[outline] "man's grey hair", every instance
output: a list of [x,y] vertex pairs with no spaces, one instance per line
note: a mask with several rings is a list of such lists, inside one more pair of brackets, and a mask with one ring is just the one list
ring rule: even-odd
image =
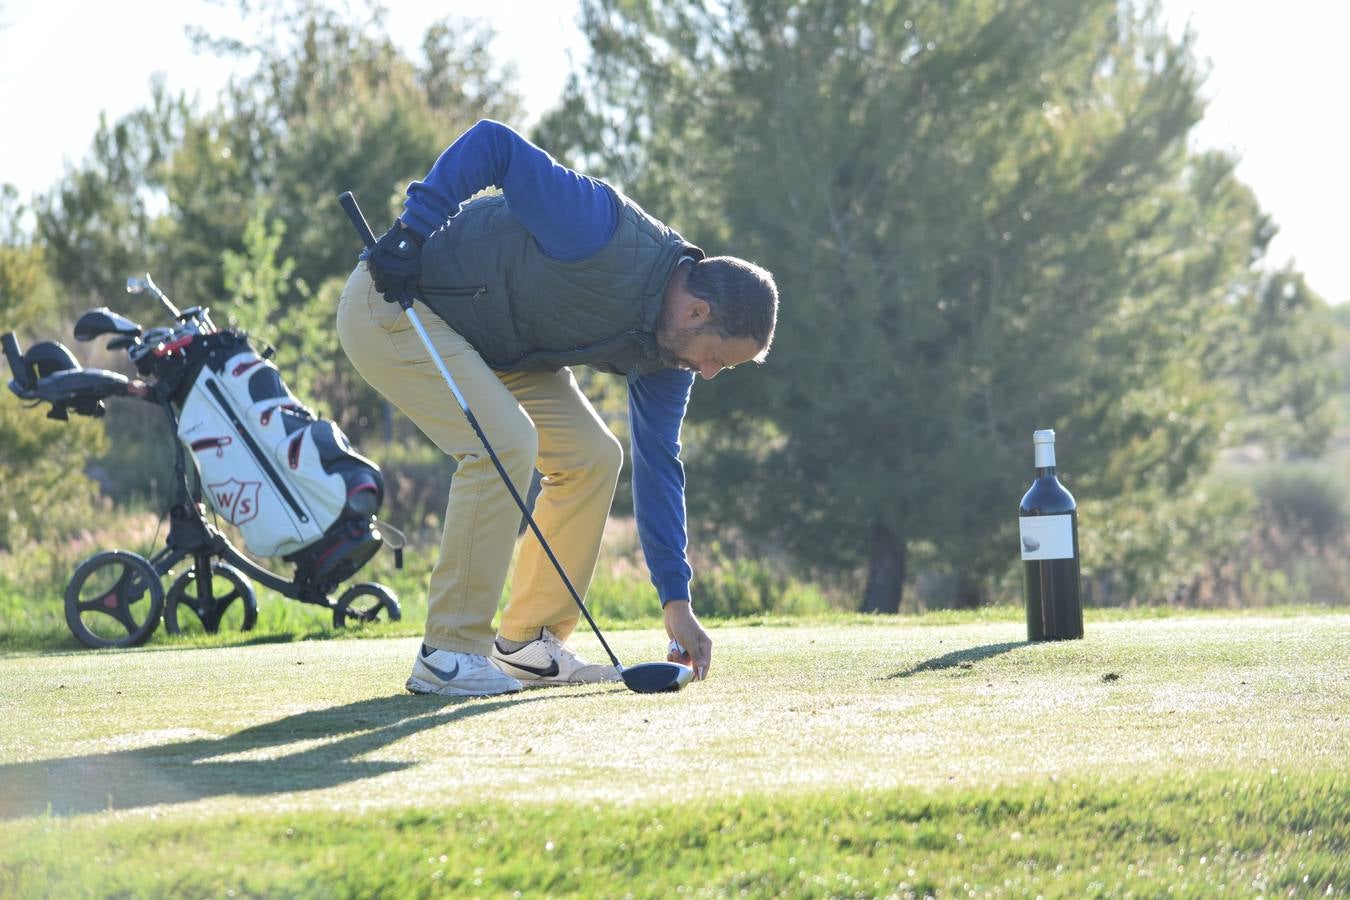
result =
[[751,338],[762,348],[753,361],[762,363],[771,345],[775,328],[778,303],[778,292],[772,274],[758,265],[735,257],[719,256],[695,261],[686,278],[685,288],[689,293],[708,302],[711,308],[708,327],[721,338]]

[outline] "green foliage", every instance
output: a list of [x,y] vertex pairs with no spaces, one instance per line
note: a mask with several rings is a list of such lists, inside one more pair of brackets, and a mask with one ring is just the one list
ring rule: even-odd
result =
[[[1189,156],[1186,137],[1202,113],[1199,69],[1188,38],[1173,42],[1151,13],[1108,2],[852,4],[805,0],[738,0],[714,15],[684,3],[591,0],[583,13],[595,56],[588,75],[540,130],[556,148],[624,179],[626,189],[709,250],[751,257],[775,272],[784,297],[775,347],[763,372],[700,384],[690,437],[691,501],[703,522],[738,525],[821,569],[870,568],[867,608],[896,609],[909,547],[925,542],[968,584],[1006,571],[1013,506],[1030,473],[1030,431],[1058,428],[1062,461],[1086,497],[1154,509],[1183,495],[1213,461],[1231,419],[1249,410],[1289,425],[1290,445],[1313,449],[1326,437],[1321,349],[1303,321],[1312,304],[1292,273],[1264,280],[1252,267],[1274,231],[1224,156]],[[1280,378],[1257,376],[1274,359]]]
[[[29,409],[9,391],[0,387],[0,550],[13,549],[34,541],[56,540],[77,531],[106,509],[97,500],[97,487],[85,474],[86,460],[106,445],[98,424],[75,414],[68,423],[47,419],[40,410]],[[59,322],[56,284],[49,278],[45,250],[10,230],[0,244],[0,331],[15,331],[23,350],[45,336]],[[0,216],[10,222],[23,214],[12,188],[7,185],[1,195]],[[0,381],[8,382],[11,375],[6,361]]]
[[86,528],[91,518],[108,515],[108,507],[98,501],[97,485],[86,476],[84,469],[89,454],[99,451],[103,439],[100,431],[91,424],[47,421],[39,412],[24,409],[14,397],[8,396],[0,398],[0,471],[0,549],[16,549],[34,541],[58,540]]
[[1322,467],[1308,464],[1279,466],[1268,471],[1257,479],[1256,489],[1265,513],[1276,527],[1319,542],[1334,540],[1345,534],[1350,523],[1350,498],[1344,481]]
[[28,211],[19,200],[17,191],[12,185],[4,184],[0,186],[0,313],[4,318],[4,328],[8,330],[36,325],[52,325],[57,296],[55,284],[48,275],[46,251],[23,234],[18,224]]
[[[275,349],[275,362],[284,373],[289,389],[299,397],[325,396],[324,385],[350,383],[336,374],[341,370],[341,355],[332,336],[332,311],[336,308],[344,278],[328,278],[315,293],[306,281],[292,277],[297,264],[292,257],[278,258],[287,228],[282,220],[269,218],[270,203],[263,200],[246,226],[243,234],[244,253],[227,250],[222,254],[224,285],[229,297],[230,323],[248,332],[256,343]],[[320,408],[322,414],[332,417],[329,410]]]
[[703,552],[708,562],[699,567],[698,588],[698,608],[700,616],[728,618],[742,618],[772,614],[791,615],[812,615],[831,610],[831,603],[818,586],[800,581],[787,573],[782,565],[774,565],[767,557],[730,552],[718,542],[712,540]]
[[[1187,593],[1199,592],[1199,582],[1220,562],[1237,558],[1256,521],[1257,501],[1247,486],[1217,479],[1205,481],[1175,494],[1154,493],[1161,498],[1157,503],[1140,504],[1130,492],[1106,500],[1088,499],[1079,505],[1079,531],[1084,572],[1084,601],[1090,604],[1110,606],[1138,603],[1142,599],[1187,601]],[[1014,574],[1016,596],[1021,594],[1021,571]]]
[[1096,603],[1132,603],[1140,596],[1160,598],[1177,605],[1204,607],[1265,607],[1282,604],[1338,604],[1344,602],[1350,578],[1350,539],[1344,478],[1326,464],[1288,464],[1256,470],[1231,465],[1201,482],[1193,492],[1173,498],[1160,509],[1136,509],[1127,502],[1083,505],[1080,518],[1084,557],[1102,555],[1084,587]]
[[68,297],[71,311],[82,311],[84,305],[116,304],[108,302],[119,294],[127,276],[147,270],[163,255],[174,234],[159,209],[171,158],[189,125],[191,114],[184,97],[171,95],[162,79],[154,80],[148,105],[112,123],[102,116],[89,153],[82,163],[69,171],[53,190],[35,201],[36,234],[48,257],[49,266]]
[[1325,449],[1336,426],[1337,410],[1330,401],[1338,390],[1350,390],[1350,384],[1336,368],[1333,332],[1328,326],[1325,303],[1309,289],[1302,274],[1287,268],[1255,280],[1253,288],[1239,295],[1239,326],[1231,374],[1246,413],[1229,436],[1236,443],[1257,441],[1291,457],[1315,457]]
[[283,260],[277,258],[285,231],[284,223],[278,220],[269,221],[270,202],[262,201],[245,227],[243,234],[244,253],[239,253],[227,248],[222,254],[223,280],[229,304],[231,323],[265,341],[275,342],[274,319],[280,311],[282,294],[289,289],[295,263],[290,257]]
[[[431,27],[422,45],[423,60],[409,60],[395,48],[378,16],[363,24],[311,3],[282,9],[252,46],[215,45],[224,51],[260,59],[257,70],[236,82],[213,132],[231,159],[247,160],[246,168],[255,182],[250,197],[272,199],[272,213],[286,224],[279,257],[295,259],[294,277],[311,285],[349,273],[360,244],[335,202],[338,192],[354,189],[378,232],[392,216],[407,182],[422,175],[450,140],[482,116],[512,117],[518,113],[518,96],[501,80],[486,53],[490,32],[451,21]],[[183,190],[216,165],[214,154],[198,152],[180,160]],[[239,234],[247,213],[234,224]]]
[[[1337,414],[1339,423],[1350,427],[1350,301],[1323,310],[1319,318],[1332,343],[1332,358],[1338,390]],[[1346,441],[1342,440],[1337,448],[1341,461],[1346,464],[1346,471],[1350,473],[1350,456],[1345,453],[1350,446]]]
[[[696,566],[697,597],[695,603],[697,614],[705,622],[772,615],[793,616],[821,615],[833,611],[834,605],[820,587],[779,571],[761,559],[739,555],[723,555],[718,547],[712,546],[710,561]],[[659,620],[655,590],[640,560],[633,560],[611,572],[603,570],[592,582],[586,597],[587,607],[599,621],[639,623]]]
[[[51,306],[72,315],[103,302],[149,324],[160,324],[164,312],[148,301],[118,297],[125,276],[148,270],[179,305],[211,305],[216,322],[235,321],[276,349],[276,361],[292,391],[320,414],[333,417],[360,447],[368,421],[383,422],[385,404],[350,368],[337,342],[331,316],[360,244],[335,200],[341,190],[355,190],[377,230],[390,218],[407,182],[421,175],[454,137],[482,116],[515,118],[520,98],[487,53],[491,32],[449,19],[429,29],[417,60],[396,49],[377,8],[343,13],[316,3],[296,2],[243,11],[254,29],[247,44],[198,35],[201,50],[238,57],[242,65],[226,91],[211,109],[196,110],[158,81],[147,106],[100,128],[88,157],[36,204],[37,241],[65,299]],[[95,464],[118,499],[153,498],[164,491],[172,446],[151,410],[118,408],[106,422],[111,450]]]
[[[1224,154],[1191,154],[1186,137],[1203,112],[1191,39],[1168,39],[1150,6],[1069,0],[844,3],[833,0],[738,0],[713,6],[664,0],[587,0],[582,16],[594,50],[589,68],[534,133],[545,147],[619,186],[709,251],[751,257],[776,272],[784,296],[777,342],[765,370],[700,384],[684,438],[692,526],[705,545],[738,533],[745,545],[700,571],[700,604],[719,615],[822,602],[800,573],[834,582],[868,570],[867,608],[900,608],[900,588],[922,565],[970,603],[1007,593],[1015,572],[1012,507],[1030,473],[1029,431],[1053,425],[1060,433],[1061,469],[1084,507],[1084,573],[1101,603],[1165,599],[1221,561],[1245,558],[1232,521],[1255,522],[1249,493],[1216,491],[1198,480],[1224,445],[1258,441],[1279,456],[1312,457],[1335,437],[1329,397],[1350,383],[1344,308],[1329,311],[1296,271],[1259,268],[1275,228]],[[123,277],[149,269],[180,305],[205,304],[270,345],[291,390],[366,448],[380,438],[391,486],[389,514],[413,529],[438,521],[451,466],[350,369],[332,330],[332,313],[359,246],[334,197],[352,188],[378,231],[395,215],[408,181],[422,175],[445,145],[481,116],[517,122],[521,105],[482,28],[451,20],[430,27],[415,58],[396,49],[376,5],[340,10],[296,0],[266,7],[240,4],[252,31],[245,42],[198,35],[201,49],[237,59],[237,75],[217,102],[197,109],[160,79],[142,109],[101,124],[88,155],[35,205],[36,240],[20,239],[14,191],[0,197],[0,323],[45,338],[97,302],[158,325],[163,311],[119,293]],[[107,420],[55,426],[0,397],[0,468],[22,451],[37,460],[0,487],[12,525],[0,524],[0,546],[60,535],[95,515],[86,466],[117,501],[160,502],[173,445],[154,409],[119,403]],[[622,380],[577,373],[608,424],[627,438]],[[628,573],[598,601],[617,610],[647,601],[646,577]],[[1264,557],[1255,593],[1282,571],[1295,598],[1313,581]],[[631,507],[625,476],[615,509]]]
[[1248,518],[1249,526],[1234,531],[1242,537],[1231,551],[1215,558],[1190,587],[1190,593],[1209,603],[1259,605],[1265,603],[1336,603],[1345,598],[1350,579],[1350,496],[1345,475],[1324,464],[1284,464],[1258,472],[1247,479],[1259,503]]

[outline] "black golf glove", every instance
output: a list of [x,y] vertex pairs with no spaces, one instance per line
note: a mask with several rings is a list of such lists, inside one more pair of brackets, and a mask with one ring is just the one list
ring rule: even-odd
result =
[[367,261],[375,286],[387,302],[401,303],[415,299],[420,292],[421,254],[423,239],[397,221],[372,247],[361,253],[361,258]]

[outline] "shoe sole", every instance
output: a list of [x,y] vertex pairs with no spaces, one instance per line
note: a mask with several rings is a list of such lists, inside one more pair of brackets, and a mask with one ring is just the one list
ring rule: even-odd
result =
[[547,687],[582,686],[589,685],[613,684],[622,682],[622,678],[616,675],[612,678],[589,681],[572,681],[530,676],[526,675],[522,677],[513,673],[506,673],[520,682],[523,689]]
[[450,685],[438,685],[413,677],[407,681],[405,686],[410,693],[419,694],[432,694],[446,696],[484,697],[505,695],[519,692],[523,686],[511,687],[506,687],[499,689],[469,689],[457,687]]
[[541,679],[521,679],[522,689],[529,690],[552,687],[574,687],[621,683],[621,679],[617,679],[605,681],[560,681]]

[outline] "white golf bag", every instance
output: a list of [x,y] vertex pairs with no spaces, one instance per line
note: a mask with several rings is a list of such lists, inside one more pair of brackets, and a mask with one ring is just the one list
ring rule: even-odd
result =
[[[343,433],[331,422],[317,418],[286,388],[275,365],[258,355],[241,337],[232,347],[221,347],[199,368],[181,405],[177,435],[196,461],[203,493],[217,513],[239,529],[250,552],[260,556],[295,556],[327,536],[339,539],[330,550],[340,550],[338,544],[363,543],[360,533],[380,506],[384,487],[377,465],[355,452]],[[310,564],[326,568],[321,557]],[[343,556],[355,548],[342,546]],[[358,526],[335,529],[339,523]]]

